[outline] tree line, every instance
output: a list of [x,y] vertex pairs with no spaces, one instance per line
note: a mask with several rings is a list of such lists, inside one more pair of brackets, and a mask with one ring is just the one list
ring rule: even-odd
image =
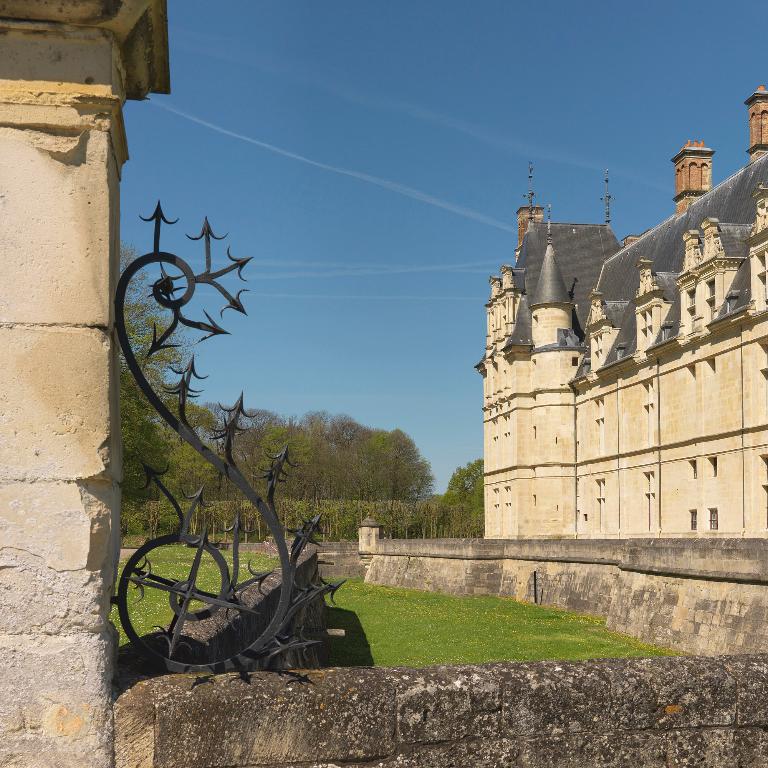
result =
[[[254,410],[241,419],[242,430],[235,443],[235,458],[241,471],[257,491],[266,493],[264,476],[270,457],[287,445],[293,466],[278,491],[277,504],[281,522],[290,528],[316,513],[322,514],[324,534],[327,539],[356,539],[358,524],[366,517],[374,517],[383,527],[383,535],[395,538],[432,537],[473,537],[482,535],[482,460],[456,470],[444,495],[435,495],[432,469],[410,436],[400,429],[385,430],[366,427],[347,415],[313,411],[300,417],[284,416],[265,410]],[[212,538],[224,539],[238,509],[253,541],[269,534],[260,518],[235,488],[164,424],[141,392],[122,358],[120,377],[121,399],[120,407],[124,460],[122,535],[140,539],[173,531],[178,520],[170,505],[153,485],[147,487],[142,462],[166,472],[161,479],[179,500],[203,487],[204,504],[192,520],[195,531],[206,525]],[[190,340],[182,335],[178,345],[146,358],[155,325],[161,330],[168,323],[151,298],[150,286],[146,279],[133,284],[127,300],[127,331],[153,389],[168,398],[168,405],[174,410],[173,373],[190,355]],[[224,416],[220,405],[187,403],[189,420],[214,451],[224,450],[216,434]],[[126,265],[136,254],[124,247],[123,261]]]

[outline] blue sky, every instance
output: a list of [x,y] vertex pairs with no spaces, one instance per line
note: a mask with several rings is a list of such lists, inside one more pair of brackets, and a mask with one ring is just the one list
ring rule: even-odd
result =
[[247,405],[297,415],[313,409],[347,413],[369,426],[408,431],[431,462],[441,492],[454,468],[482,454],[481,378],[472,368],[483,352],[488,275],[513,258],[516,236],[514,212],[524,199],[528,160],[535,162],[535,187],[540,203],[551,202],[555,221],[602,221],[602,169],[611,168],[614,228],[618,237],[650,227],[673,211],[671,157],[687,139],[703,139],[716,150],[713,173],[717,183],[746,161],[747,134],[744,98],[768,78],[764,54],[749,26],[758,4],[690,2],[602,3],[429,0],[258,0],[212,3],[201,0],[169,0],[172,94],[125,107],[131,159],[122,172],[122,239],[143,252],[151,249],[151,226],[140,221],[161,197],[167,215],[181,218],[164,243],[201,264],[201,251],[182,234],[198,232],[204,213],[238,256],[250,256],[246,317],[226,312],[224,325],[233,335],[205,342],[197,352],[207,400],[233,401],[244,388]]

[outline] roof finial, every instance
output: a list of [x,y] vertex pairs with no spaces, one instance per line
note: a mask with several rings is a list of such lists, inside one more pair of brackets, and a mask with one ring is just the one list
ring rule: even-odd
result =
[[522,197],[528,200],[528,214],[529,221],[534,222],[534,209],[535,193],[533,189],[533,164],[530,160],[528,163],[528,193]]
[[605,171],[605,176],[604,180],[605,190],[604,196],[600,198],[605,204],[605,224],[610,224],[611,219],[610,212],[610,207],[611,201],[613,197],[609,192],[609,171],[607,168]]
[[551,213],[552,207],[551,203],[547,203],[547,245],[552,245],[551,220]]

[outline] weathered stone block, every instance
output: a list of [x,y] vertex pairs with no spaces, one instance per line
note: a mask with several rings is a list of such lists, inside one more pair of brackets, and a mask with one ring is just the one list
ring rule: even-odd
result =
[[471,737],[492,738],[500,735],[501,707],[500,685],[494,670],[481,667],[434,667],[420,670],[393,671],[397,693],[397,724],[399,740],[406,743],[430,743]]
[[109,587],[97,574],[84,570],[62,572],[40,568],[40,563],[23,553],[10,550],[0,550],[0,601],[4,608],[0,615],[0,633],[8,635],[23,635],[35,631],[50,634],[64,633],[74,631],[104,631],[107,625],[104,611],[109,602]]
[[[741,726],[745,725],[768,726],[768,697],[766,689],[766,681],[768,681],[768,659],[764,656],[731,656],[722,659],[722,663],[728,672],[736,681],[738,693],[736,701],[736,722]],[[768,764],[768,754],[765,760]]]
[[103,331],[79,328],[33,328],[0,326],[0,347],[5,351],[0,371],[0,480],[66,480],[92,477],[103,474],[109,466],[111,421],[110,402],[110,339]]
[[605,667],[598,663],[576,664],[572,663],[542,662],[504,665],[496,668],[502,681],[502,731],[504,736],[516,735],[529,737],[538,736],[545,732],[551,735],[569,732],[604,730],[610,725],[610,710],[611,682]]
[[[54,482],[50,483],[10,483],[0,485],[0,550],[7,548],[29,553],[40,560],[46,567],[59,571],[72,571],[86,568],[88,563],[92,521],[77,483]],[[67,530],[67,536],[54,538],[49,535],[52,530]]]
[[109,768],[112,737],[112,716],[110,702],[110,686],[113,633],[105,632],[98,634],[85,632],[63,636],[29,635],[0,635],[0,651],[4,664],[0,684],[0,723],[4,735],[0,742],[0,765],[55,766],[59,768],[80,768],[85,765]]
[[[65,324],[107,327],[111,315],[110,242],[117,222],[109,217],[110,198],[92,195],[92,190],[108,185],[107,173],[114,176],[113,183],[117,182],[108,132],[81,126],[57,135],[37,130],[0,129],[0,189],[4,202],[4,217],[15,225],[4,228],[4,251],[14,257],[0,260],[0,323]],[[23,285],[19,285],[16,275],[24,275]],[[110,52],[107,46],[104,54],[109,60]]]
[[210,768],[239,765],[257,766],[283,762],[340,761],[370,760],[390,755],[394,748],[395,724],[395,692],[393,681],[373,669],[312,671],[295,676],[255,672],[243,679],[236,675],[218,676],[203,684],[196,684],[195,678],[182,675],[163,679],[156,692],[155,751],[155,768],[188,768],[195,766]]
[[699,658],[691,659],[677,657],[606,662],[601,665],[610,681],[610,695],[605,701],[610,710],[611,726],[626,729],[668,729],[727,726],[736,723],[737,683],[720,661]]

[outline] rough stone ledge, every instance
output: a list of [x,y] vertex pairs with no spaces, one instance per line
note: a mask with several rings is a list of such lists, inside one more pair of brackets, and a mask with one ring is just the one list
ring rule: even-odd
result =
[[501,663],[423,668],[342,668],[282,674],[260,672],[242,676],[167,676],[142,682],[123,694],[116,702],[117,768],[273,768],[337,766],[436,766],[524,766],[528,768],[615,766],[642,768],[686,767],[733,768],[768,764],[768,656],[602,660],[586,662]]
[[713,539],[669,539],[537,539],[515,540],[470,539],[398,540],[380,540],[373,557],[417,557],[421,558],[477,561],[488,560],[496,561],[513,560],[538,562],[574,563],[615,566],[624,571],[751,584],[768,584],[768,539],[721,538]]

